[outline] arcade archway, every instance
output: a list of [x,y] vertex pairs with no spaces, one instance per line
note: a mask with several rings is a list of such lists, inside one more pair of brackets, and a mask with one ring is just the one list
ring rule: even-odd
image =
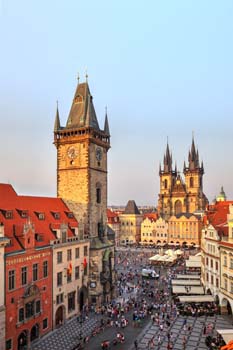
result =
[[227,315],[232,315],[232,310],[230,302],[225,298],[223,298],[222,301],[222,306],[221,304],[222,312],[222,313],[229,314]]
[[28,334],[27,330],[25,330],[21,332],[18,338],[18,348],[16,349],[20,350],[24,350],[27,349],[28,341]]
[[36,324],[32,327],[30,335],[30,341],[32,342],[39,337],[39,326],[40,325]]
[[81,286],[83,287],[79,290],[79,299],[78,297],[79,308],[80,312],[82,312],[84,308],[84,306],[86,303],[88,296],[88,291],[86,287],[85,286]]
[[65,313],[65,309],[64,305],[63,305],[59,306],[59,307],[56,312],[55,319],[55,323],[56,327],[62,325],[64,321]]

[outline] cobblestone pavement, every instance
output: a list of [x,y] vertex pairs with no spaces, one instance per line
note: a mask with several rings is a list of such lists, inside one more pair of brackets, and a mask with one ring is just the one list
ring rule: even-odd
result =
[[75,317],[68,321],[62,326],[42,338],[37,342],[31,345],[31,350],[72,350],[78,344],[80,331],[84,337],[91,334],[91,331],[96,327],[101,317],[93,314],[89,319],[85,321],[82,325],[78,322],[76,317]]
[[[184,317],[180,316],[175,320],[170,328],[170,335],[172,332],[172,341],[174,350],[180,350],[184,349],[183,344],[183,337],[185,336],[187,340],[185,350],[205,350],[209,348],[205,344],[205,335],[203,335],[203,330],[205,325],[212,324],[215,330],[220,329],[227,329],[232,328],[229,318],[220,315],[216,315],[211,317],[212,316],[191,317],[193,316]],[[167,329],[160,333],[159,330],[159,326],[150,324],[137,338],[139,343],[138,350],[148,349],[148,341],[155,335],[154,348],[152,345],[151,349],[162,350],[166,350],[168,342],[167,335]],[[184,319],[187,319],[187,328],[191,325],[191,331],[185,330],[183,329]],[[159,332],[161,335],[161,342],[162,343],[158,344],[158,338]],[[134,349],[134,346],[131,346],[130,350]]]

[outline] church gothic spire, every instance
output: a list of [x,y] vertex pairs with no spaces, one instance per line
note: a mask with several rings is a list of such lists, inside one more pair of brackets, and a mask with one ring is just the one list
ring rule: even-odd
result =
[[167,141],[166,153],[165,151],[164,160],[164,172],[172,172],[172,155],[169,148],[168,142]]

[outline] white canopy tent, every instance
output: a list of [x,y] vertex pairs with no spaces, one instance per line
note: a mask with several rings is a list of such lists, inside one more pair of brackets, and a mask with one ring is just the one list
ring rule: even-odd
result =
[[156,261],[158,258],[159,257],[161,256],[158,254],[155,255],[149,258],[150,261]]

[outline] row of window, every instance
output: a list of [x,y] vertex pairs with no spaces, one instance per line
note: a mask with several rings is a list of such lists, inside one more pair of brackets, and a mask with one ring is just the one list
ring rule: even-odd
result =
[[[224,279],[224,284],[223,288],[227,291],[228,291],[228,280],[226,279]],[[230,282],[230,288],[229,292],[233,294],[233,282]]]
[[[61,271],[57,273],[57,287],[59,287],[63,285],[63,272]],[[66,282],[68,283],[72,282],[72,269],[67,269],[66,272]],[[74,276],[75,280],[79,279],[80,277],[80,267],[78,266],[76,266],[74,270]],[[84,276],[87,276],[87,265],[84,269]]]
[[25,304],[25,307],[19,308],[18,315],[18,322],[20,323],[40,313],[41,311],[41,304],[40,300],[34,300]]
[[[75,291],[68,293],[67,297],[68,299],[68,312],[74,311],[75,309]],[[58,305],[64,302],[64,293],[61,293],[56,296],[56,304]],[[78,303],[78,300],[77,301]]]
[[[214,284],[214,277],[215,276],[211,275],[209,280],[209,273],[206,273],[206,281],[209,282],[210,281],[213,286]],[[216,280],[215,286],[218,288],[219,286],[219,280],[217,277]]]
[[[41,276],[40,277],[39,264],[37,263],[32,265],[32,281],[34,282],[38,280],[40,278],[38,277],[44,278],[48,277],[48,261],[43,261],[42,266]],[[8,277],[8,289],[10,290],[14,290],[16,287],[16,270],[9,270]],[[28,283],[29,267],[27,266],[21,268],[21,286],[27,285]]]
[[[58,264],[63,262],[63,253],[64,252],[60,251],[58,252],[57,253],[57,262]],[[66,259],[67,261],[71,261],[72,259],[72,249],[67,249],[66,255]],[[80,257],[80,248],[75,248],[75,253],[74,251],[75,257],[75,259],[79,259]],[[84,256],[88,256],[88,246],[84,246],[83,249],[83,254]]]
[[[226,267],[228,266],[227,261],[227,256],[224,256],[223,259],[223,266]],[[230,258],[230,263],[229,268],[232,269],[233,269],[233,258]]]
[[[214,263],[213,259],[210,259],[210,267],[213,268],[214,267]],[[218,263],[219,262],[215,261],[215,270],[218,271]],[[210,258],[206,257],[206,265],[208,268],[209,264],[209,259]]]
[[176,234],[170,234],[170,237],[177,238],[185,239],[190,240],[194,240],[198,237],[195,236],[191,236],[190,234],[190,236],[186,234],[180,234],[182,235]]
[[207,247],[208,252],[211,254],[215,254],[215,247],[216,249],[215,245],[211,244],[208,244]]
[[162,234],[164,233],[156,233],[158,234],[154,233],[153,234],[151,233],[142,233],[142,236],[152,236],[153,235],[155,237],[167,237],[167,234],[166,233]]
[[[2,210],[2,213],[6,219],[13,219],[13,210]],[[30,213],[26,210],[17,210],[17,211],[21,218],[28,218],[29,214]],[[35,212],[35,213],[39,220],[45,220],[45,213],[43,212]],[[51,214],[54,218],[54,219],[58,220],[61,218],[61,214],[58,212],[51,212]],[[74,216],[72,212],[65,212],[66,216],[69,218],[74,218]]]

